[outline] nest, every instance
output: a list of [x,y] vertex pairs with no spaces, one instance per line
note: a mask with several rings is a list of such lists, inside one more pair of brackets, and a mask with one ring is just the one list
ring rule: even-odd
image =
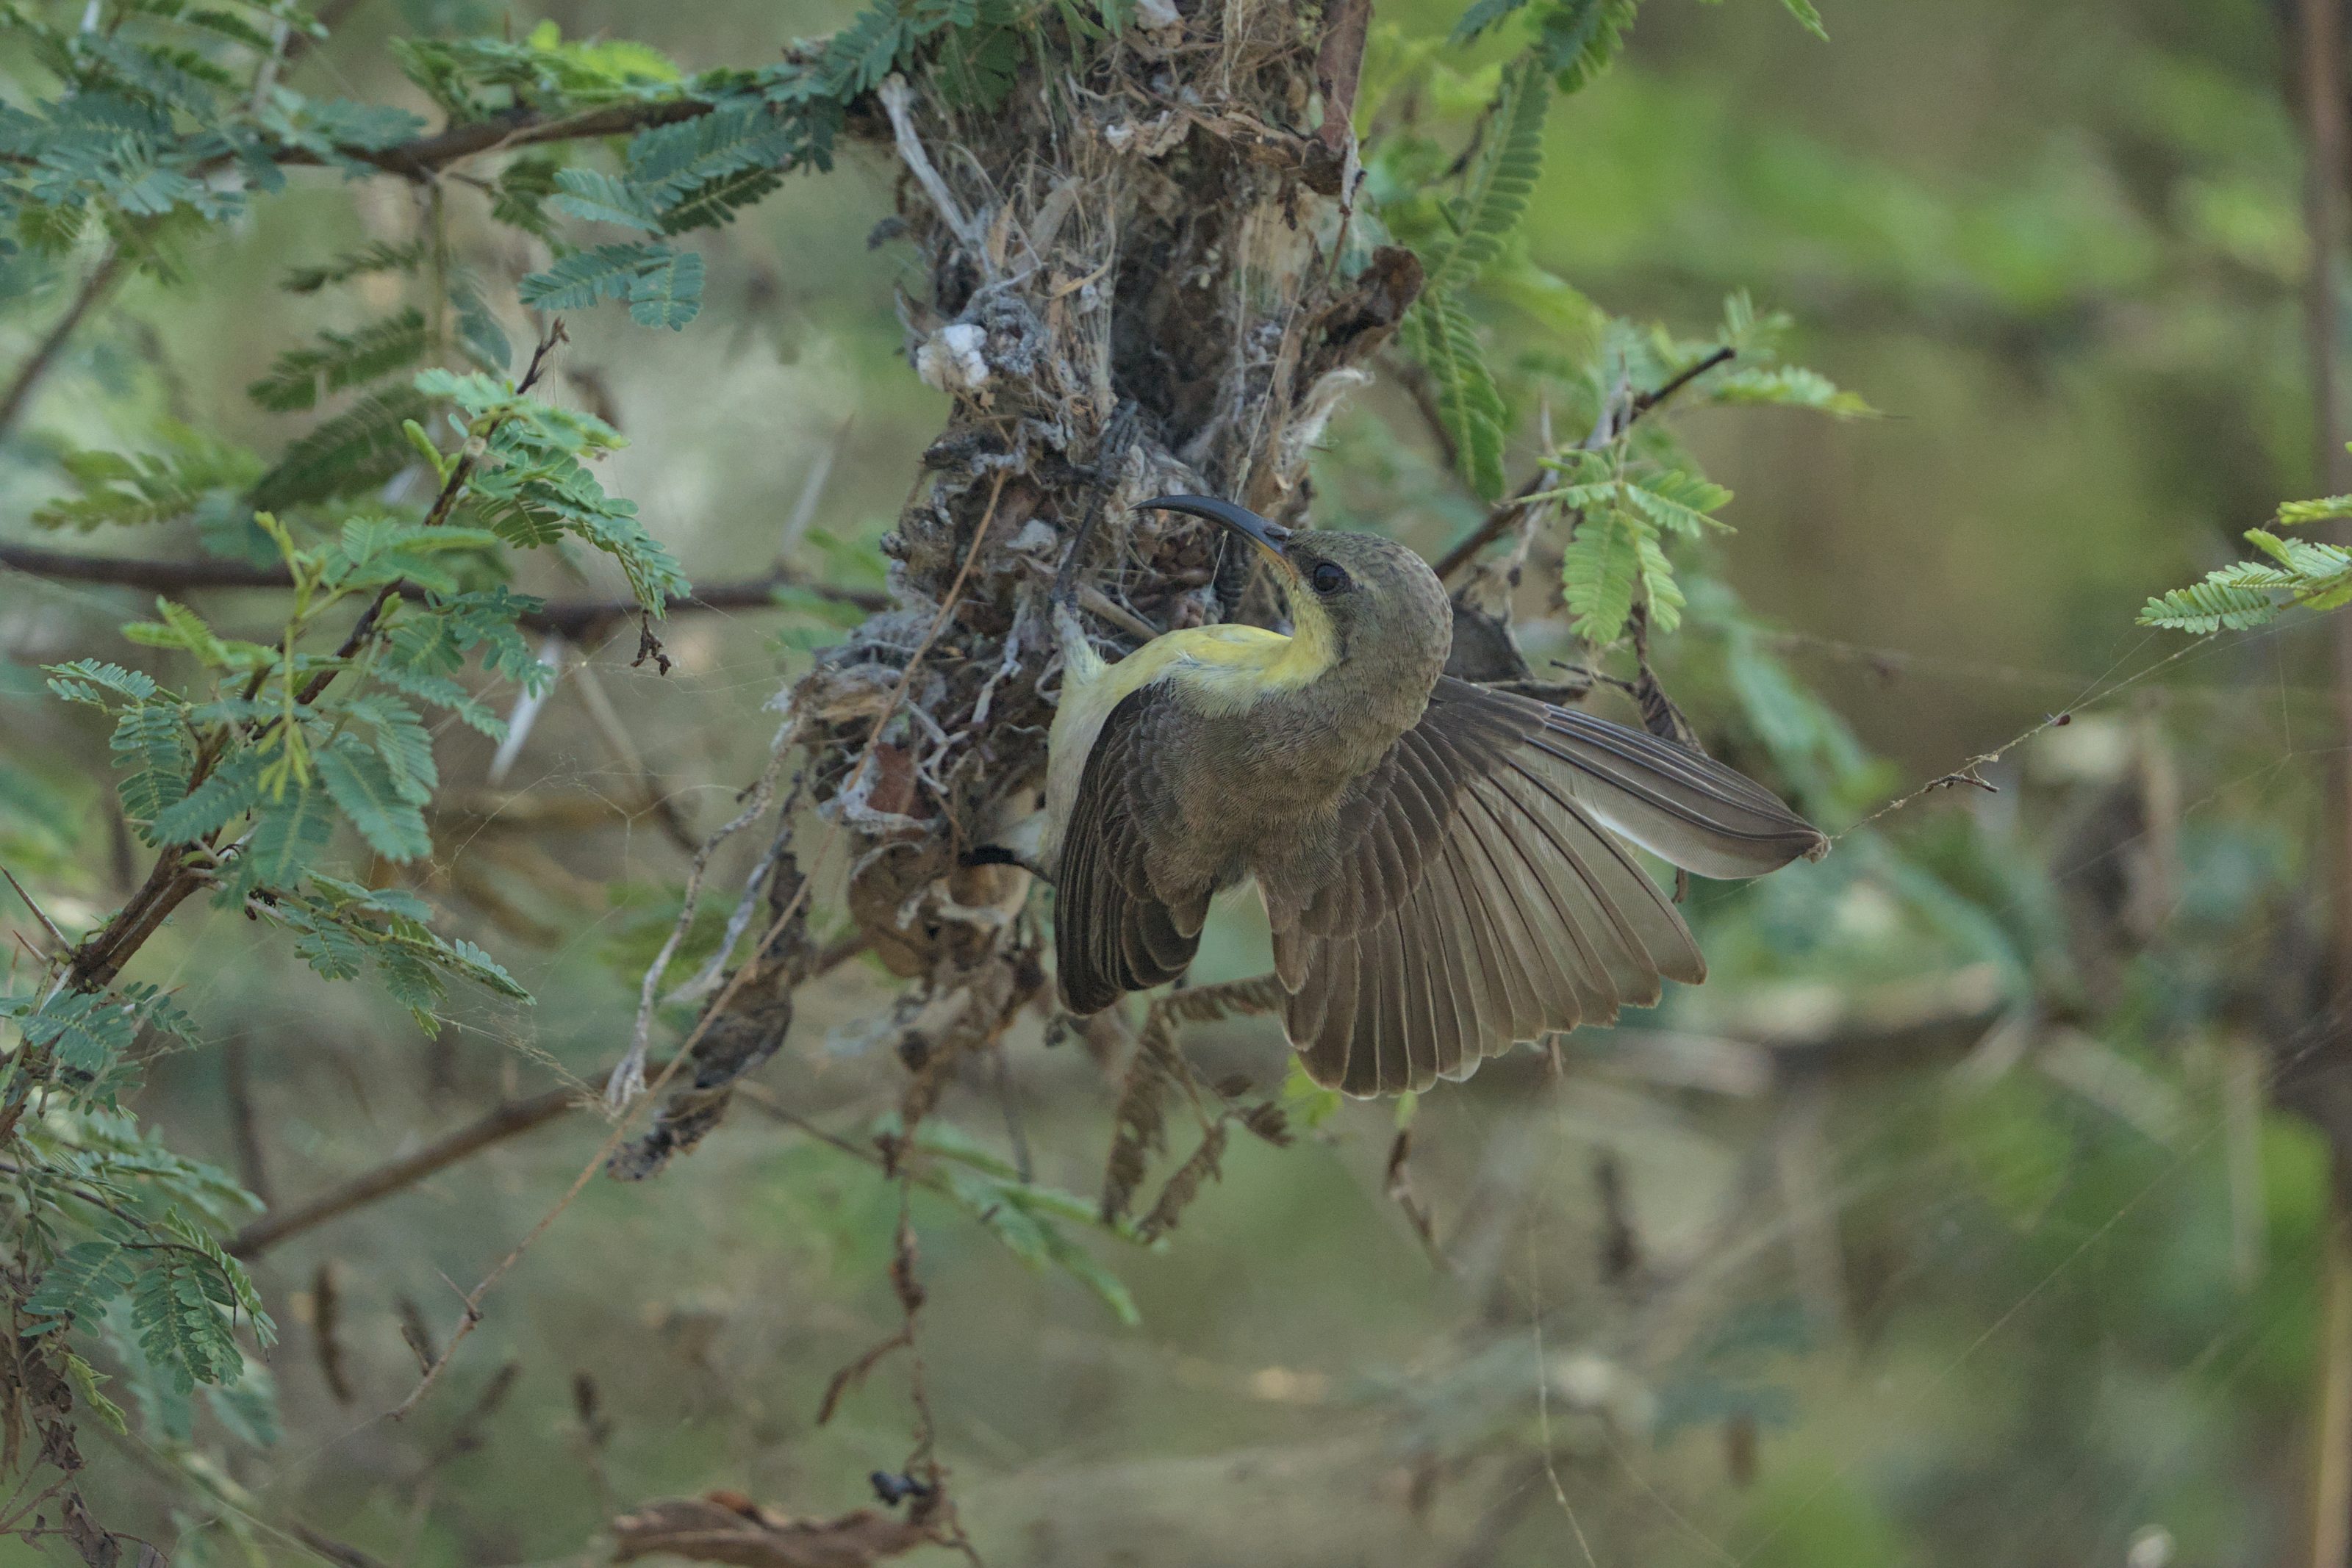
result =
[[929,287],[898,301],[910,365],[954,400],[949,423],[925,454],[923,481],[884,542],[897,608],[875,615],[832,650],[792,695],[814,801],[856,841],[847,899],[853,917],[893,971],[912,979],[891,1022],[912,1073],[905,1108],[911,1127],[955,1058],[992,1045],[1045,986],[1025,872],[961,861],[1037,805],[1059,665],[1045,601],[1053,576],[1089,514],[1097,518],[1079,579],[1090,625],[1113,657],[1156,632],[1249,613],[1248,560],[1197,518],[1134,510],[1137,502],[1171,490],[1228,496],[1293,524],[1305,521],[1308,450],[1420,288],[1420,267],[1410,252],[1382,247],[1345,271],[1357,162],[1347,117],[1362,45],[1364,5],[1342,0],[1322,16],[1257,0],[1177,10],[1154,0],[1123,37],[1061,75],[1026,68],[1003,102],[982,112],[895,78],[879,89],[877,119],[901,166],[895,230],[918,247]]

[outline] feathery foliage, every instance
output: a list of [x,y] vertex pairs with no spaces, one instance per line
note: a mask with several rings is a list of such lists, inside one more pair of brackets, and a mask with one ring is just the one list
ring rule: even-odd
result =
[[247,392],[262,408],[282,413],[312,408],[322,396],[378,379],[418,361],[430,348],[428,329],[422,312],[413,307],[348,333],[322,331],[315,346],[286,350],[278,357],[268,372],[251,384]]
[[[2264,625],[2291,607],[2326,612],[2352,602],[2352,550],[2342,546],[2284,536],[2256,528],[2244,535],[2268,559],[2237,561],[2208,572],[2201,581],[2150,598],[2138,617],[2140,624],[2201,634]],[[2274,519],[2279,527],[2294,527],[2352,517],[2352,496],[2282,503]]]
[[154,432],[163,450],[154,453],[120,454],[103,450],[68,452],[59,465],[79,493],[37,507],[31,517],[36,526],[89,530],[102,527],[141,527],[190,518],[209,508],[226,507],[258,476],[261,465],[249,452],[168,422]]

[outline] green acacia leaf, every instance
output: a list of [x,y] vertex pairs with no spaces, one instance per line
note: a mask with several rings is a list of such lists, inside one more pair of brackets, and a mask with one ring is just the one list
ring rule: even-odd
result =
[[1128,1327],[1139,1327],[1142,1318],[1130,1292],[1123,1281],[1082,1244],[1064,1234],[1056,1226],[1041,1221],[1046,1252],[1051,1263],[1096,1295],[1121,1324]]
[[303,931],[294,944],[295,951],[314,971],[329,980],[345,980],[356,977],[363,967],[369,946],[351,929],[331,919],[319,919]]
[[63,700],[101,706],[112,706],[114,697],[142,702],[158,695],[158,685],[147,674],[109,663],[85,659],[59,664],[43,666],[50,690]]
[[1608,70],[1622,49],[1624,35],[1633,26],[1639,0],[1558,0],[1538,15],[1537,37],[1530,52],[1561,93],[1574,93],[1590,85]]
[[2352,517],[2352,496],[2334,496],[2322,498],[2282,503],[2277,511],[2276,521],[2283,526],[2297,526]]
[[1586,511],[1563,551],[1562,580],[1565,602],[1574,617],[1575,634],[1594,644],[1607,644],[1621,636],[1631,615],[1642,566],[1640,545],[1644,532],[1633,514],[1615,507],[1598,507]]
[[1521,223],[1541,171],[1544,125],[1549,103],[1550,85],[1535,62],[1524,61],[1507,70],[1489,120],[1488,140],[1473,170],[1469,186],[1456,210],[1454,237],[1425,257],[1425,292],[1433,295],[1465,287],[1501,254],[1506,241]]
[[149,823],[149,839],[157,845],[191,843],[226,826],[229,821],[251,810],[258,799],[263,760],[253,751],[240,751],[225,759],[199,784],[180,800],[156,813]]
[[1709,515],[1729,502],[1733,493],[1696,475],[1680,469],[1628,477],[1622,495],[1656,526],[1694,538],[1711,528],[1722,529],[1727,526]]
[[237,862],[237,884],[242,888],[288,888],[293,886],[325,851],[331,840],[335,810],[326,792],[313,784],[289,783],[280,798],[264,800],[257,806],[254,825]]
[[406,1008],[419,1026],[428,1036],[437,1035],[440,1025],[435,1010],[446,995],[446,988],[436,970],[415,953],[399,946],[385,946],[376,949],[377,975],[395,1001]]
[[109,1237],[79,1242],[66,1249],[42,1272],[38,1283],[25,1303],[29,1333],[74,1327],[77,1320],[94,1316],[131,1287],[133,1277],[132,1258],[121,1239]]
[[374,733],[377,751],[389,771],[394,787],[405,798],[420,807],[427,803],[439,781],[431,736],[416,711],[406,703],[384,694],[371,694],[349,702],[344,710],[371,727]]
[[2246,630],[2274,620],[2281,605],[2272,592],[2238,583],[2215,580],[2216,573],[2201,582],[2168,591],[2146,602],[2137,619],[2139,624],[2202,635],[2223,630]]
[[564,256],[544,271],[525,277],[519,287],[519,297],[526,307],[552,311],[586,309],[601,300],[625,298],[638,273],[668,253],[668,247],[653,243],[598,246]]
[[174,1391],[185,1396],[200,1385],[218,1382],[242,1369],[243,1358],[218,1307],[205,1290],[199,1266],[178,1252],[155,1253],[161,1260],[138,1273],[131,1289],[131,1324],[141,1348],[154,1370],[167,1375]]
[[117,767],[133,769],[117,786],[124,814],[134,822],[145,823],[185,796],[194,757],[181,714],[176,708],[150,704],[131,708],[122,713],[110,743]]
[[1456,301],[1444,295],[1424,294],[1407,316],[1402,335],[1404,348],[1429,371],[1441,421],[1454,442],[1462,476],[1481,498],[1491,502],[1500,497],[1507,483],[1503,462],[1507,413],[1468,315]]
[[412,388],[392,387],[367,394],[289,446],[277,465],[253,485],[248,499],[264,511],[281,512],[310,503],[374,491],[418,459],[404,427],[407,423],[423,423],[431,416],[431,403]]
[[382,757],[353,737],[346,734],[315,758],[320,782],[337,806],[373,850],[386,859],[404,862],[430,854],[430,833],[416,803],[401,786]]
[[287,292],[310,294],[356,277],[389,272],[412,273],[427,257],[428,246],[421,239],[400,244],[379,240],[340,255],[323,265],[289,267],[281,276],[278,287]]
[[1840,389],[1826,376],[1801,366],[1744,367],[1713,373],[1701,386],[1706,400],[1717,404],[1783,406],[1808,409],[1842,418],[1874,417],[1880,412],[1856,393]]
[[413,307],[350,332],[321,331],[315,345],[281,352],[267,373],[248,385],[247,395],[262,408],[279,413],[312,408],[321,396],[379,379],[422,359],[430,343],[424,313]]
[[470,357],[486,371],[503,375],[512,362],[512,347],[496,315],[478,290],[469,282],[461,282],[452,287],[451,300],[463,345]]
[[682,329],[699,313],[705,270],[702,256],[692,252],[671,252],[662,262],[649,267],[631,282],[628,292],[631,317],[641,324]]
[[1670,562],[1655,538],[1644,533],[1637,542],[1643,601],[1647,609],[1651,626],[1660,632],[1671,632],[1678,629],[1686,600],[1675,578]]
[[32,522],[41,528],[142,527],[188,517],[246,489],[261,469],[259,462],[249,451],[168,423],[160,431],[164,448],[160,452],[125,455],[101,451],[74,451],[63,456],[61,465],[79,493],[44,504],[33,512]]
[[821,67],[829,96],[843,101],[877,87],[897,65],[900,51],[911,42],[908,26],[894,5],[887,3],[871,6],[830,38]]
[[458,683],[439,673],[400,664],[383,664],[377,665],[376,679],[420,701],[450,710],[465,724],[493,741],[503,740],[507,731],[506,721]]
[[565,167],[555,175],[559,193],[553,199],[556,207],[583,219],[632,228],[649,234],[661,232],[662,224],[655,214],[646,210],[637,194],[620,180],[600,171]]
[[17,1021],[27,1043],[36,1049],[51,1051],[63,1066],[93,1075],[101,1071],[136,1038],[138,1021],[131,1009],[102,995],[62,990]]
[[1479,35],[1525,6],[1529,0],[1476,0],[1459,19],[1449,37],[1449,44],[1458,47],[1475,40]]
[[127,1436],[129,1431],[127,1417],[122,1408],[104,1394],[103,1385],[110,1380],[80,1356],[68,1350],[63,1357],[66,1367],[83,1403],[105,1427],[118,1436]]
[[257,1342],[265,1349],[276,1343],[277,1332],[259,1292],[243,1264],[229,1254],[212,1231],[174,1207],[167,1209],[159,1223],[161,1228],[202,1255],[209,1268],[198,1268],[198,1281],[209,1300],[243,1316]]

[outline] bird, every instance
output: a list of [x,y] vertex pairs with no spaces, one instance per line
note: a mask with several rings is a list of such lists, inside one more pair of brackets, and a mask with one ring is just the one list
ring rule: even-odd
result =
[[1678,911],[1628,845],[1706,878],[1749,878],[1827,852],[1828,839],[1767,789],[1697,750],[1589,715],[1444,675],[1453,627],[1449,597],[1433,570],[1409,547],[1373,533],[1282,528],[1242,506],[1209,496],[1162,495],[1139,505],[1213,520],[1263,554],[1288,603],[1289,632],[1229,622],[1164,632],[1113,663],[1097,653],[1066,595],[1054,604],[1065,672],[1051,730],[1039,863],[1054,883],[1056,977],[1066,1009],[1083,1017],[1187,973],[1213,895],[1253,881],[1266,906],[1286,1038],[1315,1082],[1358,1098],[1395,1094],[1470,1076],[1486,1058],[1660,1000],[1663,979],[1699,984],[1706,961]]

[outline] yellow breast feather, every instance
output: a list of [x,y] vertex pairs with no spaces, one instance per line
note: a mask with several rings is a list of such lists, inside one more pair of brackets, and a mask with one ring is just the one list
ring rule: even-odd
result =
[[1178,685],[1190,705],[1207,714],[1242,711],[1264,694],[1303,686],[1326,672],[1332,663],[1333,639],[1322,616],[1303,616],[1292,636],[1245,624],[1220,624],[1166,632],[1113,664],[1095,655],[1082,635],[1066,640],[1066,667],[1059,704],[1050,733],[1046,808],[1045,864],[1052,865],[1087,759],[1108,716],[1126,696],[1158,680]]

